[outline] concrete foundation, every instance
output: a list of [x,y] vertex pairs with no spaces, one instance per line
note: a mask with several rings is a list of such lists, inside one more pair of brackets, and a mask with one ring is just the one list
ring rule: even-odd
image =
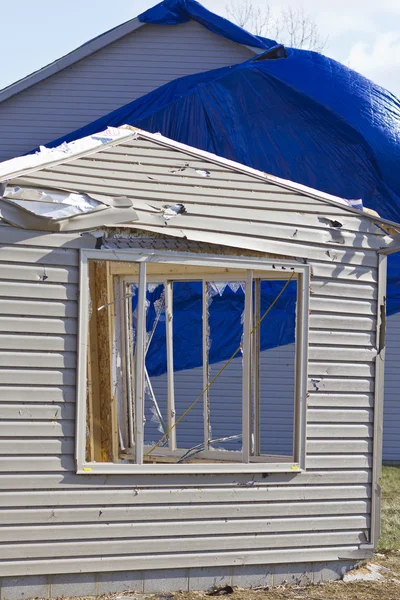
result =
[[245,565],[232,567],[210,568],[198,568],[163,570],[130,571],[95,573],[61,574],[42,576],[3,577],[0,581],[0,600],[27,600],[33,598],[54,598],[80,596],[94,596],[130,590],[139,593],[153,593],[195,590],[209,590],[214,587],[229,585],[247,588],[288,584],[295,585],[304,585],[341,579],[347,571],[354,569],[357,565],[355,561],[338,561],[323,563],[260,565]]

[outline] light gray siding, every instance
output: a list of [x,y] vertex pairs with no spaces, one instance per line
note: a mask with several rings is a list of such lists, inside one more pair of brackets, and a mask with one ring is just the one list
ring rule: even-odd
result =
[[[358,327],[363,317],[350,317],[347,323],[335,323],[335,309],[326,295],[326,306],[312,310],[311,350],[321,354],[321,361],[310,360],[310,371],[319,381],[318,391],[310,381],[307,472],[300,474],[270,474],[265,480],[260,474],[253,477],[257,485],[246,488],[248,476],[102,476],[76,475],[74,457],[74,425],[77,298],[75,289],[78,249],[59,250],[49,247],[51,243],[68,247],[68,236],[46,236],[48,248],[26,235],[16,246],[6,245],[8,236],[15,237],[15,230],[2,227],[1,257],[13,269],[7,271],[7,295],[27,284],[33,291],[27,294],[33,304],[30,314],[14,318],[10,312],[0,324],[2,349],[13,352],[12,362],[0,368],[0,489],[0,497],[3,547],[0,576],[146,569],[152,556],[157,553],[157,568],[239,565],[244,560],[249,564],[315,561],[360,556],[359,545],[366,541],[365,533],[368,528],[371,492],[371,425],[373,406],[373,357],[362,354],[354,359],[351,378],[342,362],[327,364],[323,360],[342,352],[343,360],[352,360],[345,342],[329,337],[340,331],[345,335],[359,335]],[[44,268],[54,276],[45,281],[26,283],[26,273]],[[374,350],[373,315],[365,324],[366,332],[372,336],[364,351]],[[72,307],[68,315],[59,305],[66,296]],[[358,294],[358,283],[347,280],[347,287],[354,286],[353,297]],[[316,263],[318,267],[330,268],[333,263]],[[349,250],[347,255],[350,265],[354,252]],[[185,539],[185,551],[182,555],[182,535]],[[356,301],[362,309],[363,297]],[[315,319],[325,317],[324,324]],[[42,295],[48,298],[44,306]]]
[[243,62],[253,55],[251,51],[222,37],[213,34],[194,20],[177,26],[146,25],[133,32],[0,104],[0,161],[24,154],[38,146],[43,145],[100,117],[179,77]]
[[[144,236],[143,245],[152,243],[148,230],[188,239],[176,240],[175,249],[186,249],[193,240],[252,250],[283,255],[308,262],[312,270],[310,290],[309,382],[306,471],[262,474],[156,475],[76,475],[74,452],[78,301],[77,274],[80,247],[90,243],[90,236],[23,231],[1,226],[0,267],[3,301],[16,300],[16,309],[8,302],[0,319],[1,353],[11,352],[14,358],[0,367],[0,501],[3,538],[0,550],[0,576],[143,570],[149,568],[166,569],[349,560],[367,556],[372,498],[372,447],[374,426],[378,248],[384,244],[382,231],[366,218],[281,187],[150,142],[136,141],[21,178],[29,182],[53,182],[69,188],[132,196],[140,220],[131,226],[145,232],[124,233],[128,241]],[[188,214],[175,216],[167,225],[155,209],[184,198]],[[209,171],[210,177],[200,177],[191,167],[175,176],[165,170],[184,162]],[[336,216],[343,225],[339,231],[329,226],[328,217]],[[29,311],[22,312],[19,301],[29,302]],[[50,276],[44,282],[41,275],[44,268]],[[112,168],[101,163],[107,155]]]
[[393,462],[400,463],[400,372],[399,368],[400,350],[400,313],[388,317],[387,323],[386,357],[385,372],[385,387],[384,412],[383,461],[389,463]]

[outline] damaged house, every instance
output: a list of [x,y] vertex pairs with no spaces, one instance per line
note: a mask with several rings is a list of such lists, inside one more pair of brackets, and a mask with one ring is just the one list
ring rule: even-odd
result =
[[[194,0],[165,0],[131,20],[91,40],[68,54],[0,91],[0,160],[7,160],[45,144],[55,146],[127,123],[138,128],[154,132],[289,180],[344,198],[362,198],[364,205],[393,221],[400,221],[399,139],[400,105],[395,97],[359,74],[318,53],[279,46],[277,41],[253,35],[210,11]],[[400,337],[399,263],[397,255],[388,259],[387,310],[388,314],[385,389],[383,458],[386,463],[400,462],[400,371],[398,364]],[[271,433],[284,452],[290,451],[293,426],[291,408],[292,390],[285,375],[295,359],[294,327],[279,327],[283,316],[283,308],[274,328],[260,338],[263,352],[268,352],[269,382],[280,395],[281,403],[276,409]],[[179,377],[191,378],[193,385],[200,372],[199,351],[191,362],[179,365]],[[155,390],[166,385],[165,352],[162,367],[149,367]],[[280,301],[294,320],[294,285],[293,281]],[[223,346],[232,351],[238,331],[230,328],[230,343]],[[229,373],[226,368],[217,381]],[[214,338],[213,356],[218,345]],[[154,364],[159,364],[158,357],[154,354]]]
[[[132,589],[145,592],[185,589],[205,589],[223,583],[246,586],[335,578],[372,553],[379,535],[381,443],[385,334],[386,255],[398,249],[397,225],[354,207],[351,203],[140,130],[122,127],[2,164],[0,270],[2,282],[0,399],[2,536],[0,574],[4,599],[16,585],[26,597],[95,594]],[[295,351],[284,371],[269,363],[269,352],[285,335],[293,336]],[[286,422],[279,421],[276,408],[287,399]],[[290,445],[280,446],[278,431],[290,432]]]

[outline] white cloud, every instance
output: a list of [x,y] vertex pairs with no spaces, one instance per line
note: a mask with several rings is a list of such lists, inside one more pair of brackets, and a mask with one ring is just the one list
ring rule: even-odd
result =
[[321,31],[328,35],[330,39],[334,39],[352,34],[362,35],[362,36],[374,34],[376,33],[376,26],[373,18],[371,15],[363,14],[354,15],[351,11],[346,12],[342,11],[337,12],[329,11],[323,11],[312,16],[317,21]]
[[380,85],[400,96],[400,32],[388,32],[379,35],[375,42],[371,45],[363,41],[358,41],[353,45],[345,63],[350,67],[361,73]]

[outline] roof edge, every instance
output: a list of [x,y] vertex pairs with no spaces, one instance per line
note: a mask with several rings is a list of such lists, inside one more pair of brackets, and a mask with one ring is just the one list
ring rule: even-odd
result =
[[246,174],[295,192],[307,195],[316,199],[340,208],[347,212],[350,212],[360,217],[364,217],[377,223],[398,229],[400,229],[400,223],[395,222],[370,213],[366,211],[362,211],[349,205],[345,199],[309,187],[302,184],[281,178],[228,159],[219,156],[214,154],[176,141],[166,137],[159,133],[151,133],[129,125],[125,125],[120,128],[131,130],[136,133],[141,137],[175,148],[198,157],[202,157],[214,163]]
[[[247,166],[232,160],[220,157],[214,154],[176,141],[166,137],[159,133],[153,133],[128,125],[124,125],[113,130],[118,134],[100,144],[82,149],[78,147],[74,153],[55,156],[50,154],[44,155],[42,162],[36,161],[32,165],[5,172],[0,177],[0,181],[9,181],[48,167],[63,163],[100,152],[105,149],[139,137],[146,139],[167,147],[176,149],[196,157],[204,158],[214,164],[249,175],[257,179],[274,184],[297,193],[304,194],[330,205],[340,208],[345,212],[349,212],[359,217],[365,218],[378,225],[385,225],[400,231],[400,224],[352,207],[348,204],[346,200],[292,181],[286,180]],[[12,159],[2,164],[3,168],[8,162],[12,162],[17,159]],[[38,158],[39,154],[27,156],[33,158]],[[101,131],[94,138],[101,138]],[[389,234],[392,239],[394,236]],[[90,137],[81,139],[90,139]]]
[[146,25],[146,23],[141,22],[138,17],[132,19],[123,23],[85,43],[74,50],[56,60],[0,90],[0,103],[6,100],[59,72],[103,48],[108,45]]

